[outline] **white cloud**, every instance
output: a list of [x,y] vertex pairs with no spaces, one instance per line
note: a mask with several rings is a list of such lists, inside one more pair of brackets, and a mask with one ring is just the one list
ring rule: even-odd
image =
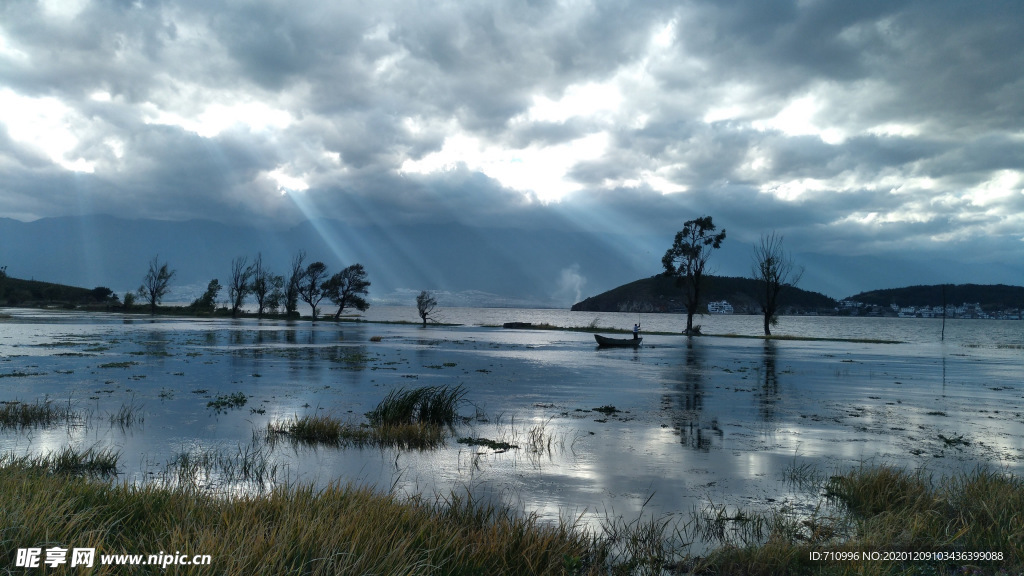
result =
[[71,108],[55,97],[29,97],[20,95],[9,89],[2,89],[0,93],[0,109],[5,110],[1,120],[12,138],[42,152],[54,162],[68,170],[79,172],[92,172],[95,167],[93,163],[80,157],[70,157],[70,154],[79,142],[78,132],[85,121]]

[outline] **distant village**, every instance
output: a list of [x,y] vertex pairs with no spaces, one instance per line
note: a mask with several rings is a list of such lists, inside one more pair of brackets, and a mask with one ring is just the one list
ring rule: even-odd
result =
[[[900,306],[894,303],[887,306],[874,305],[852,300],[841,300],[833,311],[833,315],[850,316],[916,318],[945,318],[1020,320],[1024,317],[1020,308],[1011,308],[995,311],[985,311],[979,303],[964,303],[959,305],[935,306]],[[730,302],[723,300],[708,303],[708,313],[713,314],[756,314],[760,311],[748,306],[734,307]],[[782,310],[785,315],[818,315],[827,314],[827,311],[821,310],[810,312],[797,308],[792,307]]]
[[837,310],[838,314],[873,316],[894,316],[902,318],[953,318],[982,319],[1022,320],[1022,311],[1018,308],[1013,308],[990,312],[986,312],[979,303],[964,303],[958,306],[948,305],[944,308],[940,306],[908,306],[902,307],[894,303],[887,307],[867,304],[861,302],[849,300],[839,301]]

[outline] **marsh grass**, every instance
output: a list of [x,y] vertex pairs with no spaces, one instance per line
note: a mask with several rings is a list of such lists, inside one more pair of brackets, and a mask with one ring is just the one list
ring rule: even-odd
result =
[[326,415],[306,415],[288,420],[269,422],[266,427],[265,437],[272,446],[281,438],[286,438],[295,444],[304,445],[321,445],[337,447],[387,447],[424,450],[440,447],[451,433],[450,427],[418,422],[399,424],[381,424],[375,425],[357,424]]
[[78,416],[72,409],[70,403],[59,405],[50,400],[37,400],[31,404],[17,401],[7,402],[0,404],[0,430],[15,428],[21,429],[35,427],[43,427],[61,424],[70,424],[77,420]]
[[279,467],[270,457],[270,450],[255,437],[247,446],[240,445],[233,451],[229,449],[202,449],[178,452],[166,465],[161,479],[166,486],[205,490],[215,493],[239,488],[261,494],[277,483]]
[[134,398],[128,403],[122,403],[120,408],[116,412],[110,413],[108,418],[111,426],[119,426],[121,430],[126,430],[134,426],[143,424],[145,418],[142,405],[136,404]]
[[208,402],[207,407],[213,408],[218,412],[223,412],[229,409],[243,407],[247,402],[248,398],[243,392],[236,392],[229,395],[218,395],[215,399]]
[[120,456],[119,452],[108,449],[98,450],[92,447],[82,452],[67,446],[59,450],[41,455],[30,455],[16,456],[10,452],[0,455],[0,470],[20,469],[38,473],[79,476],[88,476],[109,477],[117,475],[117,466]]

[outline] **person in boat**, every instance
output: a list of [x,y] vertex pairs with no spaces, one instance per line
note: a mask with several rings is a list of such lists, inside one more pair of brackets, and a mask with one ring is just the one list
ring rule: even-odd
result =
[[639,323],[635,324],[634,323],[633,332],[633,339],[635,340],[639,339],[640,325]]

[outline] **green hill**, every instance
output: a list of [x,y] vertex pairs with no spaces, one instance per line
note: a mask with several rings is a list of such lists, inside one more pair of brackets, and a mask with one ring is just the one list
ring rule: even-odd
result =
[[117,299],[109,288],[101,287],[90,289],[32,280],[19,279],[7,276],[5,271],[0,268],[0,305],[27,307],[42,306],[93,307],[103,307],[109,304],[117,303]]
[[[686,310],[683,295],[674,278],[658,275],[626,284],[584,300],[571,306],[573,311],[624,312],[681,312]],[[756,298],[759,288],[759,282],[748,278],[712,276],[707,278],[707,283],[702,295],[701,312],[706,312],[707,302],[726,300],[734,307],[736,313],[760,313]],[[784,313],[804,313],[824,311],[832,312],[836,305],[835,300],[819,293],[807,291],[794,287],[785,288],[779,298]]]

